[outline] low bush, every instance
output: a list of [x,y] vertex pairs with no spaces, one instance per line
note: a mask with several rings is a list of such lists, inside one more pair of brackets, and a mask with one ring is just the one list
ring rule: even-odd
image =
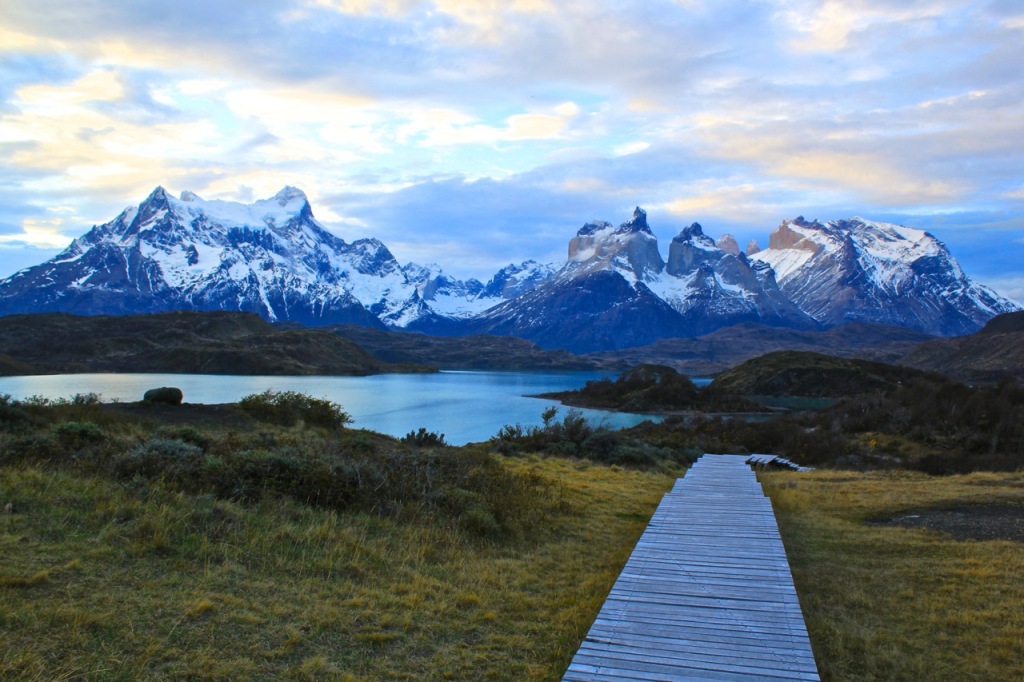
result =
[[203,452],[199,447],[181,440],[155,437],[140,444],[115,460],[113,467],[115,473],[123,478],[130,479],[137,477],[153,479],[163,479],[180,484],[186,488],[201,487],[204,476],[202,470]]
[[96,424],[88,421],[82,422],[71,421],[59,424],[53,428],[53,433],[63,446],[74,449],[78,449],[104,442],[107,437],[103,430]]
[[32,417],[24,408],[22,404],[17,401],[13,400],[9,394],[0,394],[0,429],[7,431],[22,431],[28,428],[32,423]]
[[262,393],[248,395],[239,402],[239,406],[256,420],[288,427],[297,425],[300,421],[306,425],[331,429],[337,429],[352,421],[351,416],[343,410],[341,406],[326,399],[315,398],[295,391],[287,391],[279,392],[268,390]]
[[422,427],[417,431],[411,431],[400,441],[405,444],[417,447],[443,447],[447,445],[444,434],[439,434],[435,432],[429,432],[426,428]]

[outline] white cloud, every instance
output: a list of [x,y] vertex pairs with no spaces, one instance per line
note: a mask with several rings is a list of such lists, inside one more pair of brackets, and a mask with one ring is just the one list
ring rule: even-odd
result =
[[614,148],[614,153],[618,156],[623,156],[642,152],[650,147],[650,143],[643,141],[635,141],[619,145]]
[[72,240],[58,229],[63,225],[64,221],[58,218],[53,218],[46,221],[33,219],[29,219],[23,222],[21,232],[17,233],[0,235],[0,246],[27,246],[36,248],[47,249],[66,248]]
[[[405,198],[440,178],[504,179],[501,190],[543,201],[547,212],[578,210],[585,220],[607,207],[644,204],[672,219],[716,219],[776,224],[780,211],[825,209],[859,213],[956,211],[1020,216],[1024,170],[1024,96],[1018,74],[1024,55],[1019,12],[1007,3],[980,6],[967,0],[773,0],[763,3],[682,1],[654,3],[521,0],[298,0],[276,14],[240,1],[162,4],[38,1],[0,4],[0,52],[9,57],[0,107],[0,224],[22,234],[28,219],[38,241],[50,234],[77,233],[164,183],[227,199],[268,196],[287,183],[305,188],[320,216],[348,227],[376,230],[373,218],[325,198],[342,195]],[[545,218],[517,198],[509,201],[507,223]],[[501,198],[480,184],[481,213],[449,219],[479,221]],[[57,225],[45,206],[71,205]]]
[[1024,276],[1008,276],[1004,277],[989,278],[984,283],[992,289],[1024,306]]

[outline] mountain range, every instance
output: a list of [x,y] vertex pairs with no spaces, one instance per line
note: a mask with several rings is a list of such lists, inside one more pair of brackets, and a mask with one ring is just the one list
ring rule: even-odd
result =
[[934,335],[951,336],[974,332],[997,314],[1020,310],[1018,305],[971,281],[941,242],[921,230],[855,218],[822,223],[798,218],[781,222],[763,251],[752,243],[745,254],[728,234],[715,241],[696,222],[671,239],[666,260],[641,208],[619,226],[603,221],[586,222],[569,241],[566,263],[546,265],[531,261],[504,267],[487,282],[450,277],[437,265],[400,264],[383,243],[370,237],[347,243],[317,222],[304,192],[287,186],[272,198],[248,204],[202,199],[189,191],[175,198],[159,186],[140,204],[93,228],[52,259],[0,281],[0,315],[19,313],[133,314],[181,310],[253,311],[269,321],[318,326],[349,324],[446,336],[481,334],[520,336],[544,348],[586,352],[631,348],[670,338],[694,337],[743,322],[795,330],[825,329],[851,322],[893,325]]

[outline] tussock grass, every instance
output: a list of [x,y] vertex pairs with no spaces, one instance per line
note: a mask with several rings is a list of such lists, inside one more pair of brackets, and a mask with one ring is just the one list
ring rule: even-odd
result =
[[243,502],[188,491],[161,479],[125,481],[80,470],[16,462],[0,467],[0,500],[15,500],[18,512],[0,516],[0,679],[167,679],[418,680],[422,679],[539,680],[560,678],[672,476],[615,469],[568,460],[526,458],[496,460],[509,475],[547,480],[550,512],[518,536],[491,539],[432,515],[392,515],[312,506],[285,495]]
[[809,474],[773,473],[760,475],[775,509],[821,674],[824,680],[1024,680],[1024,586],[1019,579],[1024,565],[1024,543],[1004,541],[957,541],[940,532],[864,524],[867,519],[912,513],[924,509],[954,507],[1000,501],[1020,505],[1024,499],[1024,474],[981,473],[941,478],[906,472],[866,473],[820,471]]

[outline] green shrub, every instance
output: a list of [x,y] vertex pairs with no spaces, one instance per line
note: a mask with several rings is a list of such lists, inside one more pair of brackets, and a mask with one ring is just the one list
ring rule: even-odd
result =
[[212,438],[207,434],[203,433],[193,426],[189,425],[182,425],[180,426],[166,426],[158,428],[154,434],[158,437],[168,439],[178,440],[190,443],[206,451],[211,444]]
[[115,461],[114,468],[116,474],[123,478],[130,479],[137,477],[153,479],[163,478],[175,482],[184,483],[190,488],[201,482],[201,464],[204,458],[202,451],[198,446],[180,440],[164,438],[151,438],[133,449]]
[[443,447],[447,445],[444,434],[439,434],[435,432],[428,432],[426,428],[422,427],[417,431],[411,431],[400,441],[405,444],[417,447]]
[[298,392],[290,391],[279,392],[268,390],[262,393],[248,395],[239,402],[240,407],[254,419],[283,426],[294,426],[301,421],[307,425],[331,429],[339,428],[352,421],[351,416],[343,410],[341,406],[326,399],[314,398]]
[[79,449],[104,442],[107,438],[106,434],[97,424],[87,421],[80,422],[72,421],[59,424],[53,428],[53,433],[64,447],[75,449]]
[[18,401],[13,400],[9,394],[0,394],[0,429],[8,431],[20,431],[29,427],[32,422],[31,416],[29,414]]
[[55,463],[65,458],[67,451],[60,443],[56,437],[48,433],[32,433],[11,438],[5,442],[0,450],[0,463],[26,462],[39,463]]

